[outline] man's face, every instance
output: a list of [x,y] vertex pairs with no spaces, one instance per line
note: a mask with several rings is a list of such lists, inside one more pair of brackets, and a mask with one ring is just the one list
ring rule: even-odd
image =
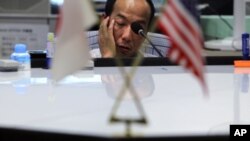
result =
[[117,0],[114,5],[112,14],[111,15],[111,19],[115,20],[114,28],[113,32],[116,46],[116,53],[123,57],[130,57],[136,54],[137,52],[144,40],[144,38],[134,33],[130,27],[131,23],[136,22],[140,23],[142,27],[143,27],[145,32],[147,32],[148,25],[150,17],[150,9],[149,4],[145,1],[147,0]]

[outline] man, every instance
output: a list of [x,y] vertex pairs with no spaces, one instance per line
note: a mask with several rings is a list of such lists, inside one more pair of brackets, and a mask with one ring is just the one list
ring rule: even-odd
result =
[[[136,22],[140,23],[146,33],[154,16],[155,10],[153,4],[151,0],[107,0],[105,10],[105,14],[102,18],[99,30],[99,37],[98,41],[99,45],[99,52],[103,58],[109,58],[118,56],[121,57],[133,57],[137,55],[143,55],[139,51],[140,47],[144,41],[144,38],[134,33],[130,27],[131,23]],[[94,54],[97,54],[96,50]]]

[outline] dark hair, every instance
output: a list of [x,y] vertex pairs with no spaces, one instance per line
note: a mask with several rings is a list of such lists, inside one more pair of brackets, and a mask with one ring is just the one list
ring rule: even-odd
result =
[[[107,0],[105,8],[105,14],[108,16],[110,16],[113,11],[114,3],[115,5],[116,0]],[[155,11],[155,9],[154,5],[151,0],[147,0],[145,1],[149,4],[151,12],[149,22],[149,27],[154,17]]]

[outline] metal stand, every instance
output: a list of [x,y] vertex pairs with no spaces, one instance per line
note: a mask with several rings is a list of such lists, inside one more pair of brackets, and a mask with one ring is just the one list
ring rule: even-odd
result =
[[[131,84],[131,81],[132,75],[126,74],[128,73],[123,73],[124,75],[124,80],[125,82],[123,88],[122,88],[118,97],[113,107],[110,119],[111,124],[112,123],[124,123],[126,127],[125,136],[125,137],[129,138],[132,137],[131,126],[134,123],[142,124],[146,125],[147,124],[147,120],[146,120],[144,111],[140,102],[137,94],[136,93],[136,92]],[[117,111],[123,98],[125,94],[126,90],[128,90],[130,91],[137,108],[137,109],[141,116],[141,118],[137,119],[121,118],[117,117],[116,114]]]
[[133,137],[132,136],[131,124],[136,123],[145,125],[146,123],[147,125],[147,122],[145,118],[143,117],[140,119],[124,119],[113,117],[111,117],[110,122],[113,123],[124,123],[126,127],[125,133],[125,137],[129,138]]

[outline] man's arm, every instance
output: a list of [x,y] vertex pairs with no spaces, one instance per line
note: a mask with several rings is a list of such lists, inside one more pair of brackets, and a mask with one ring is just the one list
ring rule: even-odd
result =
[[110,20],[110,17],[106,17],[106,18],[102,20],[100,25],[99,32],[99,37],[98,39],[100,50],[101,53],[103,58],[105,58],[114,57],[116,53],[116,49],[115,44],[113,33],[114,21],[114,19]]

